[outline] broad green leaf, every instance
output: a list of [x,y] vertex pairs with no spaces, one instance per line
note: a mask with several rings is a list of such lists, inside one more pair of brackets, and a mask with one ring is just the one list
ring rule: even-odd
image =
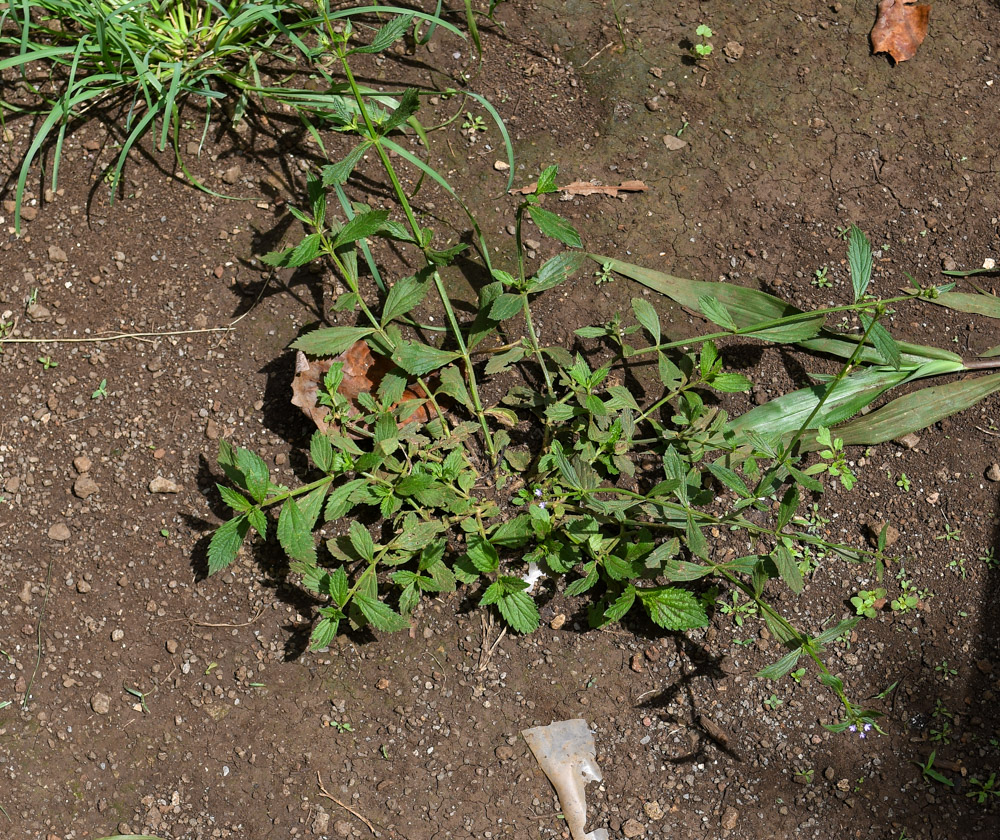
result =
[[314,489],[304,496],[298,497],[297,502],[300,511],[307,526],[310,531],[314,528],[319,518],[320,513],[323,507],[323,503],[329,488],[328,483]]
[[859,301],[865,296],[871,277],[872,269],[872,252],[870,243],[867,237],[856,225],[852,224],[850,228],[848,240],[848,261],[854,294],[855,303]]
[[516,517],[501,524],[490,535],[490,543],[514,549],[523,545],[533,536],[532,517],[528,514],[521,514]]
[[536,183],[534,194],[539,195],[555,192],[557,188],[555,180],[558,169],[556,165],[551,165],[542,171]]
[[608,621],[620,621],[628,612],[635,601],[636,595],[636,591],[634,586],[629,584],[612,604],[609,605],[605,611],[604,616]]
[[441,350],[426,344],[408,341],[404,341],[397,344],[391,359],[400,367],[408,373],[414,376],[422,376],[454,361],[461,356],[457,352]]
[[643,327],[652,337],[654,345],[658,345],[661,341],[661,328],[659,316],[654,307],[647,300],[640,298],[633,298],[631,303],[634,312],[638,321]]
[[372,145],[368,140],[359,144],[340,161],[322,168],[322,184],[326,187],[335,184],[345,184],[349,178],[354,169]]
[[797,487],[793,485],[787,489],[780,503],[779,513],[775,528],[776,531],[780,531],[785,527],[797,510],[800,502],[800,495]]
[[749,391],[753,386],[753,382],[741,374],[731,373],[717,373],[709,382],[712,388],[721,392],[728,393],[735,393]]
[[246,512],[250,524],[262,539],[267,539],[267,517],[260,509],[255,507]]
[[260,502],[266,497],[270,482],[269,470],[262,458],[249,450],[240,447],[236,454],[236,466],[245,476],[247,490],[255,501]]
[[833,641],[851,631],[861,620],[861,616],[856,616],[848,619],[843,620],[833,627],[816,636],[814,640],[817,645],[824,645]]
[[419,101],[418,90],[414,88],[407,88],[399,99],[399,103],[392,113],[379,127],[381,134],[386,134],[400,126],[419,109]]
[[278,519],[277,534],[279,542],[284,550],[292,559],[316,563],[316,551],[311,528],[302,513],[295,499],[290,497],[284,502]]
[[[796,342],[816,336],[825,321],[825,316],[808,314],[778,298],[763,292],[726,283],[713,283],[684,279],[607,257],[592,254],[588,256],[600,265],[609,264],[611,269],[669,297],[684,307],[700,312],[700,297],[712,296],[723,304],[741,330],[760,325],[760,329],[745,334],[776,342]],[[794,317],[792,321],[768,327],[773,322]]]
[[333,641],[337,634],[339,627],[339,620],[327,618],[322,618],[315,626],[311,634],[309,646],[311,650],[320,650],[328,647]]
[[704,606],[694,594],[686,590],[670,587],[637,588],[638,594],[651,619],[659,626],[665,629],[676,631],[698,628],[706,625],[708,621]]
[[[886,405],[867,415],[856,419],[838,428],[835,434],[843,439],[845,445],[871,445],[895,439],[910,432],[926,428],[943,419],[972,406],[991,394],[1000,391],[1000,373],[929,387],[895,399]],[[816,444],[810,443],[808,448],[817,448]]]
[[[846,360],[852,356],[860,340],[860,336],[840,335],[823,329],[818,337],[799,342],[800,346],[812,352],[829,354]],[[942,360],[954,363],[957,371],[962,369],[962,357],[955,353],[941,348],[895,341],[900,351],[901,365],[908,367],[919,366],[931,360]],[[859,357],[860,362],[879,364],[883,363],[883,358],[874,347],[866,346]]]
[[216,530],[210,541],[208,549],[208,565],[209,575],[214,574],[230,565],[235,558],[250,527],[246,515],[241,515],[226,522]]
[[681,582],[699,579],[713,573],[714,567],[687,561],[672,559],[663,564],[662,573],[665,578],[673,582]]
[[737,325],[732,316],[724,304],[716,297],[712,295],[707,295],[699,298],[699,311],[707,318],[714,323],[728,330],[734,331],[738,329]]
[[541,267],[535,276],[526,283],[526,290],[529,294],[533,294],[548,290],[564,282],[580,270],[585,262],[585,256],[579,252],[565,251],[546,261]]
[[431,543],[437,535],[444,531],[444,524],[438,520],[426,521],[428,522],[410,521],[404,523],[402,531],[393,541],[392,546],[397,549],[412,552],[419,551]]
[[317,329],[302,335],[292,343],[291,347],[313,356],[335,356],[345,351],[358,341],[365,338],[374,332],[373,328],[357,327],[333,327]]
[[716,479],[743,498],[748,498],[752,495],[743,480],[732,470],[718,463],[713,463],[706,466]]
[[707,559],[708,555],[707,541],[701,529],[695,521],[691,511],[687,511],[685,538],[688,549],[698,556]]
[[313,462],[320,471],[324,472],[329,472],[332,466],[333,460],[333,447],[328,437],[322,431],[318,430],[312,435],[310,442],[310,455]]
[[408,313],[421,303],[426,296],[429,286],[428,280],[413,276],[408,276],[396,282],[390,289],[380,317],[380,322],[383,327],[391,321]]
[[350,511],[357,501],[350,498],[357,491],[366,487],[367,479],[354,479],[332,490],[327,501],[324,514],[324,520],[328,522],[340,518]]
[[348,536],[351,544],[360,557],[370,563],[374,561],[374,542],[367,528],[355,519],[350,523]]
[[771,558],[785,584],[796,594],[801,594],[803,587],[803,581],[802,574],[797,563],[788,550],[784,545],[778,545],[772,553]]
[[489,311],[489,316],[492,320],[499,321],[504,321],[516,315],[522,311],[523,307],[522,299],[521,295],[512,293],[504,293],[495,299]]
[[356,215],[345,224],[337,233],[333,241],[332,246],[335,250],[354,242],[372,236],[380,231],[384,226],[389,214],[389,210],[380,210],[376,211],[370,211]]
[[462,373],[458,367],[453,365],[445,368],[441,371],[439,391],[451,397],[471,411],[473,410],[473,404]]
[[495,548],[479,534],[470,534],[467,538],[467,550],[465,555],[478,571],[485,574],[495,572],[499,566],[499,557]]
[[313,260],[317,255],[322,242],[322,237],[315,233],[306,235],[298,245],[284,251],[268,253],[259,258],[264,264],[277,267],[298,267],[306,264]]
[[797,649],[788,653],[775,663],[760,670],[755,676],[764,679],[777,680],[791,672],[795,667],[802,653],[802,649]]
[[515,591],[502,596],[497,603],[497,608],[509,626],[521,634],[529,634],[539,627],[539,615],[537,607],[530,595],[523,591]]
[[593,561],[585,565],[586,575],[573,581],[566,587],[565,594],[568,597],[575,597],[582,594],[592,588],[599,581],[599,574],[597,570],[597,563]]
[[965,313],[978,314],[994,318],[1000,318],[1000,297],[984,293],[946,292],[930,299],[930,302],[942,306]]
[[557,240],[570,247],[577,248],[582,248],[582,242],[578,233],[570,223],[556,214],[537,205],[530,205],[528,209],[528,213],[542,234],[546,236]]
[[410,622],[378,599],[358,592],[354,597],[353,601],[367,620],[377,629],[386,632],[397,632],[409,629]]
[[486,375],[493,375],[502,371],[509,365],[518,362],[525,356],[525,352],[524,348],[520,346],[516,346],[505,352],[491,356],[485,368]]

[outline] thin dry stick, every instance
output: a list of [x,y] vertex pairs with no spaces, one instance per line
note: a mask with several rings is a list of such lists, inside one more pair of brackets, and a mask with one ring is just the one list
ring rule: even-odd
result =
[[480,652],[479,662],[477,668],[477,672],[481,672],[485,670],[489,661],[497,648],[507,633],[507,629],[505,626],[491,646],[489,644],[489,634],[495,624],[492,614],[488,620],[481,614],[481,622],[483,633],[483,641]]
[[373,835],[377,833],[373,825],[369,820],[352,808],[334,797],[325,789],[319,771],[317,771],[317,782],[322,796],[332,801],[353,815],[367,826]]

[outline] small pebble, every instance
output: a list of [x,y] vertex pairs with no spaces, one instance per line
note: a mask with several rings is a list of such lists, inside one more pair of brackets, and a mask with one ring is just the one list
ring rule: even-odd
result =
[[151,480],[148,487],[150,493],[157,494],[168,494],[181,492],[182,486],[171,480],[161,476],[158,476]]
[[96,714],[105,715],[109,713],[111,700],[108,696],[99,692],[93,695],[90,701],[91,708]]
[[52,525],[48,531],[48,537],[53,540],[61,542],[69,540],[71,536],[71,531],[65,523],[60,522]]
[[119,628],[112,631],[111,636],[112,641],[117,642],[121,641],[124,637],[125,634],[123,630]]
[[996,482],[1000,481],[1000,463],[994,463],[986,470],[985,476],[989,481]]
[[178,642],[174,639],[168,639],[165,644],[165,647],[168,653],[172,654],[176,653],[179,647]]

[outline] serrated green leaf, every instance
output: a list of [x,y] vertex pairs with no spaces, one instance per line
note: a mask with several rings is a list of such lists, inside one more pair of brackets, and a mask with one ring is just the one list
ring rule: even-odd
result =
[[485,372],[488,376],[496,374],[502,371],[509,365],[517,362],[524,358],[525,352],[524,348],[520,346],[516,346],[505,352],[491,356],[485,368]]
[[537,205],[530,205],[528,209],[528,213],[542,234],[546,236],[557,240],[570,247],[577,248],[582,248],[582,242],[578,233],[570,223],[558,215]]
[[316,563],[316,551],[311,529],[294,498],[287,498],[282,507],[277,524],[277,534],[279,542],[287,554],[294,559],[312,563]]
[[419,97],[417,88],[407,88],[400,98],[399,103],[390,116],[379,125],[380,133],[387,134],[401,125],[413,115],[419,108]]
[[791,519],[797,510],[800,502],[800,497],[798,489],[795,485],[788,488],[783,496],[780,505],[776,526],[777,531],[781,531]]
[[861,616],[856,616],[851,618],[843,620],[833,627],[826,630],[814,638],[814,642],[819,645],[825,645],[850,632],[861,621]]
[[310,641],[309,645],[310,649],[314,651],[329,647],[336,636],[339,628],[339,620],[327,618],[322,618],[315,626],[310,636]]
[[491,544],[512,548],[516,548],[525,544],[532,536],[534,532],[530,514],[521,514],[516,517],[501,524],[490,535]]
[[736,331],[738,327],[733,317],[724,304],[712,295],[707,295],[699,298],[699,309],[704,316],[714,323],[726,329]]
[[345,224],[337,233],[331,246],[336,250],[354,242],[374,235],[382,229],[389,214],[389,210],[379,210],[377,211],[370,211],[356,215]]
[[255,506],[241,494],[223,485],[215,484],[223,500],[228,506],[238,513],[245,513]]
[[661,340],[661,328],[659,316],[655,309],[649,302],[642,298],[633,298],[631,302],[632,307],[638,321],[643,327],[652,337],[654,345],[660,344]]
[[714,567],[688,561],[672,559],[662,565],[662,575],[667,579],[673,582],[681,582],[699,579],[713,573]]
[[441,350],[426,344],[404,341],[397,344],[391,359],[400,367],[408,373],[414,376],[421,376],[449,364],[459,358],[460,354],[450,351]]
[[312,261],[317,255],[322,244],[322,238],[319,233],[307,234],[295,247],[279,252],[271,252],[260,257],[261,262],[266,265],[289,268],[302,266]]
[[359,144],[340,161],[334,164],[327,165],[322,168],[322,186],[330,186],[334,184],[342,185],[346,183],[354,169],[372,145],[370,141],[366,141]]
[[695,521],[692,512],[687,510],[686,517],[686,522],[685,539],[688,549],[697,556],[707,559],[708,555],[707,541],[700,527]]
[[297,498],[297,504],[302,515],[305,523],[310,531],[314,528],[319,518],[320,513],[323,507],[323,503],[329,488],[328,483],[316,488],[305,495]]
[[374,551],[375,547],[374,542],[368,530],[359,522],[355,520],[350,523],[348,536],[351,544],[356,552],[365,560],[370,563],[374,561]]
[[252,498],[258,503],[263,501],[267,494],[270,483],[269,469],[262,458],[249,450],[241,448],[236,451],[236,466],[246,478],[246,487]]
[[510,627],[521,634],[529,634],[539,627],[539,615],[537,607],[532,598],[525,591],[516,591],[504,595],[497,601],[497,607],[501,615]]
[[703,603],[689,591],[672,587],[637,588],[638,594],[651,619],[659,626],[669,630],[679,631],[705,626],[708,620]]
[[860,301],[866,292],[871,278],[872,268],[872,254],[871,245],[867,237],[856,225],[852,224],[848,235],[848,262],[854,293],[854,302]]
[[801,571],[797,563],[788,550],[784,545],[778,545],[770,556],[776,567],[782,580],[796,594],[801,594],[803,587],[803,579]]
[[653,550],[643,561],[646,568],[660,570],[680,551],[680,544],[678,539],[674,537],[662,543]]
[[329,472],[332,466],[333,460],[333,447],[328,437],[322,431],[318,430],[312,435],[310,442],[310,455],[313,462],[320,471],[324,472]]
[[364,616],[373,627],[384,632],[397,632],[409,629],[410,622],[378,599],[359,593],[355,594],[352,603],[356,604]]
[[495,548],[479,534],[470,534],[467,538],[467,550],[465,555],[478,571],[485,574],[495,572],[499,566],[499,557]]
[[802,649],[797,649],[790,652],[774,663],[760,670],[756,675],[757,678],[773,680],[777,680],[791,672],[795,667],[802,653]]
[[216,530],[210,541],[208,549],[208,570],[210,575],[214,574],[230,565],[236,557],[250,526],[246,515],[241,515],[225,523]]
[[349,581],[345,571],[342,567],[338,567],[329,574],[327,581],[327,593],[338,606],[342,607],[346,604],[349,594]]
[[555,192],[557,189],[555,180],[558,169],[556,165],[550,165],[543,170],[540,174],[535,186],[534,195],[540,195]]
[[324,520],[328,522],[342,517],[353,507],[357,500],[352,501],[351,497],[357,490],[365,488],[367,484],[367,479],[354,479],[332,490],[328,497],[324,513]]
[[717,373],[710,381],[711,387],[718,391],[726,393],[736,393],[748,391],[753,387],[753,382],[741,374],[731,373]]
[[391,321],[410,312],[423,301],[429,288],[429,283],[426,278],[419,278],[415,276],[408,276],[396,282],[390,289],[386,299],[380,319],[380,323],[383,327]]
[[521,295],[512,293],[503,293],[494,300],[489,311],[489,318],[495,321],[504,321],[516,315],[522,311],[523,307],[522,299]]
[[530,294],[536,294],[554,288],[570,278],[581,269],[585,261],[585,256],[577,252],[563,252],[546,261],[541,267],[535,276],[526,283],[526,291]]
[[742,498],[750,498],[752,495],[745,483],[734,471],[718,463],[707,464],[708,469],[712,474],[719,481]]
[[374,332],[373,328],[357,327],[333,327],[316,329],[302,335],[291,344],[292,348],[314,356],[335,356],[347,350],[358,341],[365,338]]
[[471,411],[474,407],[462,373],[458,367],[453,365],[445,368],[441,371],[439,376],[440,382],[439,391],[451,397]]
[[435,537],[444,530],[444,525],[440,520],[422,521],[415,521],[411,520],[404,523],[402,531],[392,542],[392,546],[400,551],[415,552],[421,550],[434,541]]
[[400,15],[392,19],[380,28],[369,45],[354,48],[347,54],[366,54],[379,53],[385,51],[404,35],[412,23],[413,15]]
[[568,597],[575,597],[582,594],[592,588],[599,581],[599,575],[596,561],[585,564],[586,575],[573,581],[566,587],[565,594]]
[[634,603],[636,598],[636,591],[634,586],[629,584],[617,598],[613,603],[608,606],[604,613],[605,619],[609,621],[620,621],[628,612]]
[[267,539],[267,519],[264,513],[258,508],[255,507],[248,510],[246,514],[250,524],[263,541]]
[[901,368],[901,354],[899,346],[885,327],[868,315],[860,312],[859,317],[863,326],[868,332],[869,338],[877,351],[885,362],[896,370]]

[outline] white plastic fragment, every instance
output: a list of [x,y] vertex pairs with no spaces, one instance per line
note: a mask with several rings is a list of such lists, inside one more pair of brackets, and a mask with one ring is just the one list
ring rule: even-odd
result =
[[596,761],[596,750],[594,737],[586,721],[581,718],[554,722],[548,726],[531,728],[521,733],[542,769],[557,792],[566,822],[573,840],[608,840],[609,835],[606,829],[598,829],[586,834],[586,812],[585,787],[588,781],[602,781],[602,773]]
[[521,579],[528,585],[526,590],[529,594],[533,590],[537,582],[544,577],[544,573],[540,568],[536,562],[530,562],[527,571]]

